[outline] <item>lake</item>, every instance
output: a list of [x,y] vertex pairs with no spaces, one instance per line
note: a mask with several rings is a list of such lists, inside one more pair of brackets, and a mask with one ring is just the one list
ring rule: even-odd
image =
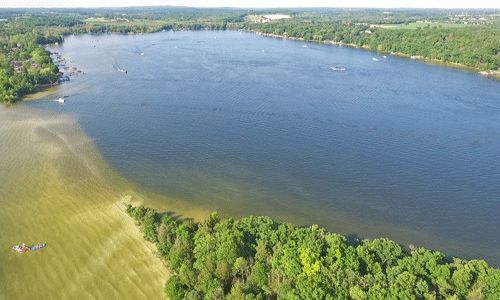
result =
[[[365,238],[387,237],[405,245],[410,243],[467,259],[484,259],[494,266],[500,266],[500,82],[467,71],[433,66],[422,62],[355,49],[271,38],[244,32],[216,31],[186,31],[139,35],[69,36],[63,45],[47,47],[66,56],[67,65],[84,71],[58,87],[55,95],[21,104],[32,109],[73,116],[113,170],[149,193],[151,198],[164,196],[181,201],[186,207],[199,206],[218,211],[224,216],[268,215],[278,221],[306,225],[317,224],[333,232]],[[50,101],[67,95],[65,104]]]

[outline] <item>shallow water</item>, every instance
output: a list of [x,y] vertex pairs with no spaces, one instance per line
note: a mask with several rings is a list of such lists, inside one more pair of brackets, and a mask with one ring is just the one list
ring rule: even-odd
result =
[[[164,284],[168,275],[162,261],[151,255],[153,246],[145,242],[133,222],[124,212],[123,201],[141,202],[141,197],[127,189],[131,187],[108,168],[97,150],[71,116],[36,111],[23,107],[0,107],[0,246],[0,299],[156,299],[163,294]],[[30,246],[45,243],[45,248],[24,253],[13,251],[12,247],[24,243]]]
[[[499,83],[469,72],[432,66],[402,58],[382,56],[357,49],[303,43],[263,37],[246,32],[172,32],[135,36],[106,35],[69,37],[63,46],[50,48],[65,55],[70,65],[81,69],[85,72],[62,85],[54,96],[28,103],[29,107],[74,115],[113,169],[148,192],[160,203],[175,199],[188,206],[220,210],[224,215],[245,216],[250,214],[269,215],[277,220],[306,225],[316,223],[332,231],[371,238],[388,237],[404,244],[411,243],[460,257],[484,259],[494,265],[500,265],[500,220],[499,216],[500,164],[498,158],[500,123]],[[69,94],[65,104],[48,101]],[[337,72],[330,67],[346,68]],[[126,75],[117,69],[127,69]]]

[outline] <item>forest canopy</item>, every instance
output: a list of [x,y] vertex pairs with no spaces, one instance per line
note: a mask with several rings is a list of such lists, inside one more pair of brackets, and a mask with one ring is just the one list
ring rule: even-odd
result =
[[447,257],[441,253],[414,247],[408,252],[403,246],[385,238],[370,240],[349,239],[341,235],[329,232],[315,225],[300,228],[288,223],[284,224],[278,223],[267,217],[250,216],[237,221],[230,218],[222,222],[217,213],[211,213],[204,222],[196,223],[190,220],[182,221],[167,214],[159,215],[152,208],[127,206],[127,212],[141,226],[145,238],[156,245],[158,252],[172,273],[165,286],[165,293],[171,300],[190,299],[384,299],[500,299],[500,270],[492,268],[483,260],[465,260]]

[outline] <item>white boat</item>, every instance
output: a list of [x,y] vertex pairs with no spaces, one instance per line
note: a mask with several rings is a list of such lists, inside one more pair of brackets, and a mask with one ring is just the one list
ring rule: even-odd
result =
[[60,103],[64,103],[65,101],[65,99],[64,98],[60,98],[55,100],[53,100],[59,102]]
[[380,61],[376,58],[372,58],[373,61]]
[[331,67],[332,70],[339,71],[345,71],[345,68],[343,68]]
[[23,252],[23,253],[27,251],[28,250],[30,249],[26,247],[24,243],[22,245],[18,245],[13,247],[13,250],[21,252]]

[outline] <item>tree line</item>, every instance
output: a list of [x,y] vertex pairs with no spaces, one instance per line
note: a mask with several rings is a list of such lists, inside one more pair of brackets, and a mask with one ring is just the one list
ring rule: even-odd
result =
[[138,222],[146,239],[155,244],[160,255],[172,273],[165,286],[165,293],[171,300],[194,299],[329,299],[500,299],[500,270],[492,268],[483,260],[465,260],[447,257],[441,253],[421,248],[408,251],[402,246],[388,239],[348,239],[341,235],[329,232],[315,225],[308,227],[298,227],[288,223],[278,223],[267,217],[250,216],[237,221],[230,218],[222,221],[214,211],[205,221],[198,223],[188,220],[182,221],[167,214],[159,215],[153,209],[128,205],[126,212]]

